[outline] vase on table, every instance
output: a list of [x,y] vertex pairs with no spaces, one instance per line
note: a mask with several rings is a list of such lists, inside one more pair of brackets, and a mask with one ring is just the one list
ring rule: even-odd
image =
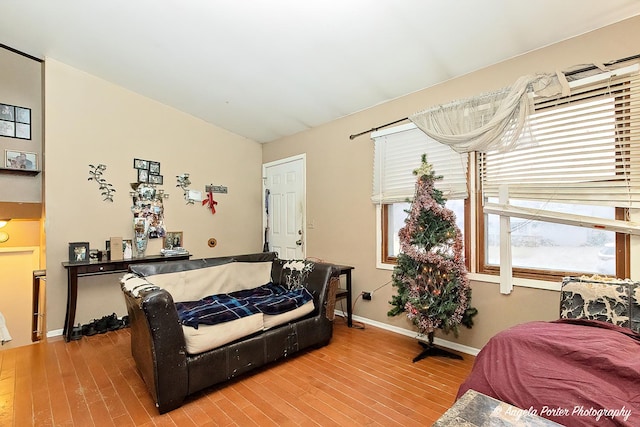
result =
[[136,258],[140,258],[144,257],[146,252],[149,236],[149,224],[146,218],[134,217],[134,223],[133,256]]

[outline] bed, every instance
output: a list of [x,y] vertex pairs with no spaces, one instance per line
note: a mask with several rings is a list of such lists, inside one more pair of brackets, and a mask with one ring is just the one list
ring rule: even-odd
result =
[[560,319],[551,322],[537,321],[520,324],[499,333],[490,340],[477,356],[471,374],[459,388],[458,398],[471,389],[566,426],[640,426],[640,316],[640,286],[633,282],[567,278],[562,285]]

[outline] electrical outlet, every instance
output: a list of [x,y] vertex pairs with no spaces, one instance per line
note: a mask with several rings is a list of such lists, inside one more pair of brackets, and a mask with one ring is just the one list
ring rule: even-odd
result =
[[371,300],[372,298],[372,293],[370,292],[363,292],[362,295],[363,300]]

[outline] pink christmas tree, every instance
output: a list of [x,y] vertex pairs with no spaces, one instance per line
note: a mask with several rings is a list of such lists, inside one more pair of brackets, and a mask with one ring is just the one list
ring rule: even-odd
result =
[[418,329],[420,336],[428,336],[428,343],[420,342],[424,349],[414,362],[430,355],[439,355],[460,358],[457,354],[447,352],[433,346],[433,334],[436,329],[441,329],[446,333],[453,332],[457,336],[460,323],[470,328],[473,324],[472,317],[477,314],[477,309],[470,307],[471,293],[464,258],[462,235],[456,224],[454,212],[445,207],[445,200],[441,191],[434,187],[434,183],[443,177],[437,176],[423,154],[421,167],[413,172],[417,177],[415,195],[404,226],[399,232],[401,250],[392,276],[393,286],[397,288],[397,293],[390,302],[393,307],[388,314],[393,316],[406,312],[408,317]]

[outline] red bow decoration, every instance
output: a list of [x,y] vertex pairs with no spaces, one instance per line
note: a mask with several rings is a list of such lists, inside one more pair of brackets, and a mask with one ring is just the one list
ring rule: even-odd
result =
[[202,201],[202,206],[207,205],[207,207],[211,209],[212,214],[216,214],[215,206],[219,202],[216,202],[213,198],[213,194],[210,190],[207,194],[207,199],[206,199]]

